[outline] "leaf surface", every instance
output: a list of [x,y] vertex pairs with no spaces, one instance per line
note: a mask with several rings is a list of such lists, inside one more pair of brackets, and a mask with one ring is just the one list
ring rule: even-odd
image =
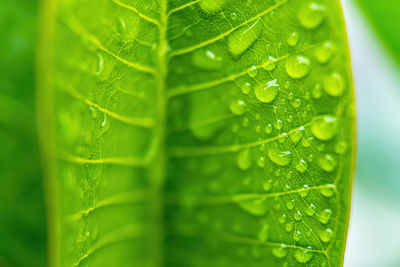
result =
[[41,78],[42,138],[50,164],[48,188],[52,191],[53,214],[52,266],[275,266],[287,265],[341,266],[347,229],[354,152],[354,102],[347,44],[341,8],[336,1],[264,0],[245,1],[175,0],[131,1],[127,0],[75,1],[57,0],[57,11],[52,3],[44,6],[44,14],[54,24],[46,24],[42,43]]

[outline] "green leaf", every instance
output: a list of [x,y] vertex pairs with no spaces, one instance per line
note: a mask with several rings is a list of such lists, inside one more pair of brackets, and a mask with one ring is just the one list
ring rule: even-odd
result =
[[392,54],[397,62],[400,63],[400,36],[398,33],[398,29],[400,26],[400,20],[398,15],[400,8],[400,3],[397,1],[387,0],[383,0],[378,2],[371,0],[356,0],[357,3],[362,9],[377,33],[381,38],[386,46]]
[[354,101],[347,43],[341,9],[337,1],[270,0],[130,1],[126,0],[76,1],[58,0],[56,13],[54,0],[43,4],[43,32],[39,65],[41,121],[42,138],[49,166],[48,189],[51,193],[52,215],[52,266],[273,266],[310,264],[314,266],[341,266],[347,229],[354,154]]
[[46,260],[45,249],[46,245],[44,204],[41,175],[38,158],[38,149],[35,120],[34,97],[34,41],[37,1],[22,1],[16,0],[0,2],[0,125],[0,239],[0,266],[44,266]]

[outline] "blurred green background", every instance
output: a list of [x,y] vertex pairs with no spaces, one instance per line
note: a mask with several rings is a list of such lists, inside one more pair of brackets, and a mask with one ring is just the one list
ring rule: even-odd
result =
[[[400,35],[397,31],[400,27],[400,4],[393,0],[343,0],[349,35],[358,106],[358,157],[348,241],[344,265],[350,267],[354,266],[371,267],[379,266],[392,267],[400,266],[400,193],[400,83]],[[34,67],[37,8],[37,0],[1,0],[0,5],[0,247],[0,267],[17,266],[46,266],[46,227],[41,173],[36,132],[35,112]]]

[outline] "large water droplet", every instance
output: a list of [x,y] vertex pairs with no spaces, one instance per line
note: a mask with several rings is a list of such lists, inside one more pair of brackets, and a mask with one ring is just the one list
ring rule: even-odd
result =
[[273,255],[277,257],[278,258],[284,258],[287,254],[288,253],[287,250],[286,246],[283,244],[282,244],[278,247],[276,247],[272,249],[272,251]]
[[328,115],[313,120],[311,127],[311,130],[314,136],[320,140],[326,141],[332,139],[337,133],[338,120],[337,117],[336,117]]
[[336,72],[333,73],[324,79],[323,85],[326,92],[330,95],[336,97],[341,96],[345,88],[345,81],[343,77],[340,73]]
[[332,229],[328,228],[322,231],[320,231],[319,236],[322,242],[326,243],[330,242],[330,241],[332,238],[333,233]]
[[227,1],[228,0],[200,0],[199,4],[200,6],[205,12],[210,13],[214,13],[220,11]]
[[327,172],[331,172],[335,169],[337,164],[335,159],[329,154],[327,154],[322,157],[322,158],[319,159],[319,164],[322,169]]
[[241,200],[236,203],[243,209],[253,215],[260,216],[264,215],[267,212],[268,208],[267,204],[265,199],[254,199],[250,200]]
[[[232,55],[237,56],[241,55],[244,52],[258,39],[262,32],[263,28],[262,23],[260,23],[260,18],[254,22],[250,24],[244,26],[240,28],[231,34],[228,40],[228,49]],[[209,0],[209,2],[214,2],[214,0]]]
[[268,149],[268,155],[271,161],[280,166],[287,166],[291,161],[291,152],[289,151],[283,151],[275,147],[271,147],[273,148]]
[[230,104],[230,108],[231,112],[237,115],[243,115],[246,110],[246,103],[242,100],[233,100]]
[[306,263],[310,261],[313,257],[314,256],[312,252],[308,250],[296,249],[294,253],[294,256],[296,260],[300,263]]
[[292,46],[296,46],[298,42],[299,38],[299,36],[297,32],[294,32],[289,34],[286,40],[288,45],[294,47]]
[[322,211],[319,215],[319,219],[320,223],[325,224],[327,224],[329,221],[331,217],[332,213],[333,212],[329,209],[326,209]]
[[310,29],[315,28],[321,24],[325,17],[325,8],[323,4],[318,3],[309,1],[309,2],[304,3],[300,9],[298,16],[298,17],[300,21],[303,26]]
[[286,60],[285,67],[286,71],[291,78],[298,79],[305,77],[310,71],[310,63],[309,59],[301,55],[297,55],[299,56],[294,56],[290,57]]
[[335,47],[333,43],[329,41],[326,41],[319,47],[315,49],[315,56],[318,62],[323,64],[328,62],[333,56],[335,52]]
[[255,94],[258,100],[264,103],[269,103],[273,101],[276,97],[278,93],[279,86],[276,79],[275,79],[268,82],[264,85],[257,85],[255,89]]
[[252,163],[250,159],[250,154],[249,149],[245,149],[241,151],[240,151],[237,157],[237,164],[240,169],[244,170],[248,170],[251,166]]
[[328,198],[333,196],[335,192],[335,185],[331,184],[327,185],[326,187],[322,187],[320,188],[320,192],[323,196],[328,197]]

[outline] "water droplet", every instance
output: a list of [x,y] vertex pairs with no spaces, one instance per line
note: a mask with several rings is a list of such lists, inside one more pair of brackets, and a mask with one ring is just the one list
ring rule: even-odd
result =
[[329,221],[331,217],[332,213],[333,212],[329,209],[326,209],[322,211],[319,215],[319,219],[320,223],[325,224],[327,224]]
[[258,72],[257,68],[254,64],[248,72],[248,75],[252,78],[256,77],[258,73]]
[[293,122],[293,116],[291,115],[289,115],[287,119],[287,120],[289,123]]
[[286,222],[287,218],[286,214],[284,214],[278,218],[279,223],[283,224],[284,223]]
[[305,138],[302,140],[302,144],[305,148],[310,147],[312,142],[313,138]]
[[285,227],[286,232],[291,232],[294,228],[294,222],[290,222],[286,224]]
[[[250,24],[244,26],[240,28],[231,34],[228,40],[228,48],[231,54],[235,56],[239,56],[248,49],[249,49],[252,44],[258,39],[261,34],[263,30],[262,22],[261,24],[259,19],[254,22]],[[208,0],[210,3],[215,1],[213,0]]]
[[318,62],[322,64],[326,63],[331,59],[335,52],[335,47],[333,43],[329,41],[326,41],[319,47],[315,49],[315,55]]
[[276,247],[272,249],[272,251],[273,255],[277,257],[278,258],[284,258],[288,253],[285,245],[283,244],[282,244],[278,247]]
[[237,115],[243,115],[246,110],[246,103],[242,100],[235,100],[231,102],[229,107],[230,107],[231,112]]
[[273,128],[271,124],[268,124],[265,128],[265,133],[270,134],[271,133]]
[[266,224],[265,223],[262,227],[262,228],[258,236],[259,241],[264,242],[266,242],[268,239],[268,234],[269,226]]
[[298,230],[296,230],[293,235],[293,239],[296,241],[299,241],[301,239],[302,233]]
[[319,161],[320,166],[324,171],[328,172],[332,172],[335,169],[337,164],[335,159],[329,154],[327,154],[320,158]]
[[250,83],[246,82],[242,85],[241,89],[242,93],[246,94],[247,96],[250,92],[252,87]]
[[273,148],[268,149],[268,155],[271,161],[280,166],[287,166],[291,161],[291,152],[289,151],[282,151],[275,147],[271,147]]
[[214,13],[220,11],[227,1],[228,0],[200,0],[199,4],[200,6],[205,12],[210,13]]
[[264,215],[267,212],[268,208],[268,207],[265,200],[263,199],[253,199],[251,200],[242,200],[237,202],[238,205],[243,209],[253,215],[260,216]]
[[304,185],[303,188],[303,190],[299,192],[299,195],[304,198],[305,197],[307,197],[309,193],[310,192],[309,187],[308,185]]
[[313,120],[311,127],[311,130],[314,136],[320,140],[326,141],[332,139],[337,133],[338,120],[337,117],[336,117],[328,115]]
[[323,196],[328,197],[328,198],[333,196],[335,192],[335,185],[331,184],[327,185],[326,187],[322,187],[320,188],[320,192]]
[[340,155],[342,155],[346,153],[347,149],[347,143],[344,141],[340,141],[335,145],[335,149],[334,147],[336,153]]
[[290,134],[290,138],[293,144],[297,144],[301,139],[303,135],[302,130],[303,132],[304,128],[300,128],[299,130],[294,132],[295,133]]
[[299,79],[305,77],[310,71],[310,61],[305,57],[301,55],[297,55],[299,56],[294,56],[290,57],[286,60],[285,67],[287,73],[291,78],[295,79]]
[[294,200],[290,200],[292,201],[288,201],[286,204],[287,209],[289,210],[293,210],[294,206]]
[[101,74],[103,72],[104,66],[104,60],[103,56],[99,53],[97,54],[98,58],[98,62],[97,71],[96,70],[95,75],[97,75],[97,76]]
[[272,184],[272,180],[268,180],[264,182],[263,183],[263,189],[268,192],[269,191],[271,190]]
[[259,157],[257,161],[257,165],[261,168],[263,168],[265,165],[265,158],[263,157]]
[[303,173],[307,170],[308,166],[307,162],[304,160],[302,158],[296,166],[296,168],[299,172]]
[[301,221],[302,219],[302,215],[300,211],[299,210],[293,214],[293,218],[297,221]]
[[314,98],[316,99],[320,99],[322,95],[321,85],[320,84],[316,84],[313,88],[311,93]]
[[310,261],[313,257],[314,255],[311,251],[307,250],[300,249],[296,249],[294,253],[294,256],[296,260],[300,263],[306,263]]
[[265,70],[270,71],[274,70],[277,66],[277,59],[273,58],[275,57],[269,56],[267,61],[268,62],[264,63],[263,67]]
[[309,204],[311,205],[307,208],[306,212],[308,216],[313,216],[316,212],[316,206],[313,204]]
[[341,96],[345,88],[345,82],[343,77],[340,73],[336,72],[332,73],[332,74],[325,78],[323,83],[324,89],[329,95],[336,97]]
[[192,57],[192,61],[194,65],[205,69],[214,70],[221,68],[223,60],[221,56],[218,55],[214,52],[208,49],[204,49],[202,50],[198,50],[194,52]]
[[241,151],[240,151],[237,158],[237,163],[238,167],[242,170],[248,170],[251,166],[250,154],[249,149],[245,149]]
[[332,238],[333,233],[332,229],[328,228],[322,231],[320,231],[319,236],[322,242],[326,243],[330,242],[330,241]]
[[289,34],[286,40],[288,45],[293,47],[297,45],[299,38],[299,36],[297,32],[294,32]]
[[264,85],[257,85],[255,89],[255,94],[258,100],[264,103],[269,103],[273,101],[276,97],[278,93],[279,85],[277,82],[277,79],[275,79],[268,82]]
[[[275,128],[279,130],[282,129],[283,125],[282,121],[279,119],[278,119],[275,125]],[[280,140],[283,140],[283,141],[279,141],[282,143],[284,142],[284,140],[283,138],[280,138]]]
[[314,2],[305,2],[300,9],[298,16],[300,23],[305,27],[310,29],[318,27],[321,24],[325,17],[325,8],[322,4]]

